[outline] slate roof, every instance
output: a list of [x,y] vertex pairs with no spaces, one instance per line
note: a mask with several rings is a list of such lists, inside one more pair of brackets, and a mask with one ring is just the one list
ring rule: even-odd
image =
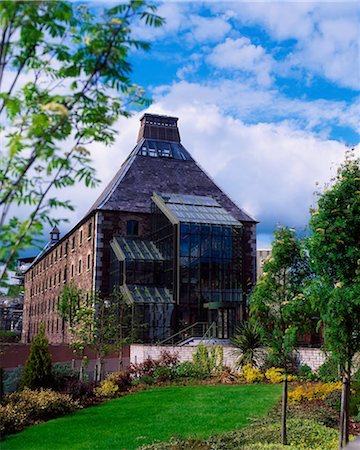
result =
[[[245,222],[255,222],[257,221],[241,209],[226,195],[193,159],[190,154],[180,143],[158,140],[152,137],[151,141],[159,143],[166,142],[179,146],[179,152],[175,152],[171,157],[166,157],[159,154],[155,157],[148,154],[144,157],[141,150],[145,142],[148,150],[150,140],[142,137],[115,176],[87,213],[97,210],[124,211],[130,212],[149,213],[151,209],[151,198],[154,192],[158,193],[165,192],[176,194],[194,195],[210,197],[214,199],[237,220]],[[148,121],[149,114],[145,117]]]

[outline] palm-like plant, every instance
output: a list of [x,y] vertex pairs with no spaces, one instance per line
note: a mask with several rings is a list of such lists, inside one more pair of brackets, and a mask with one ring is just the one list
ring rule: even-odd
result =
[[238,356],[236,363],[236,367],[239,368],[246,364],[250,364],[253,366],[257,366],[257,359],[259,350],[262,344],[262,341],[259,327],[256,322],[252,321],[241,322],[241,325],[236,328],[233,338],[231,340],[236,349],[234,352],[236,356]]

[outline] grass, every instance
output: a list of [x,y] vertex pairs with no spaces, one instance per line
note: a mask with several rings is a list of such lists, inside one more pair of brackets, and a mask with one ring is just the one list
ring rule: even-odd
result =
[[134,449],[142,445],[151,443],[156,440],[167,441],[174,435],[184,437],[192,436],[206,437],[212,434],[233,430],[245,427],[252,418],[264,415],[275,405],[280,396],[281,386],[261,384],[232,386],[223,385],[213,386],[182,386],[152,389],[127,396],[93,407],[82,410],[73,414],[31,427],[16,435],[9,436],[1,445],[1,450],[50,450],[61,450]]

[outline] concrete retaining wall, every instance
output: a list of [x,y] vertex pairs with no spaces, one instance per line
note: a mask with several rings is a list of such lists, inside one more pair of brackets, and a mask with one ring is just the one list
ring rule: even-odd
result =
[[[187,361],[191,361],[193,353],[196,351],[197,346],[160,346],[152,345],[134,344],[130,346],[130,363],[136,364],[141,363],[148,358],[157,359],[160,357],[162,351],[166,351],[177,355],[181,362]],[[298,348],[297,351],[300,363],[309,365],[312,370],[316,370],[322,365],[325,360],[325,355],[322,350],[313,348]],[[229,346],[223,346],[223,360],[225,365],[234,369],[236,360],[238,356],[236,348]]]

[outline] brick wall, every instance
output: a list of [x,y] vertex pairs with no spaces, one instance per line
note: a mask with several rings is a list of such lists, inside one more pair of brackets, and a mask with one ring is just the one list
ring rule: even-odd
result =
[[74,281],[76,286],[86,291],[91,291],[93,284],[94,266],[93,262],[94,256],[94,214],[85,221],[81,223],[63,238],[39,259],[25,275],[25,290],[23,319],[22,342],[30,342],[36,334],[41,323],[45,323],[45,331],[50,343],[68,342],[68,334],[57,311],[59,297],[64,285]]
[[[30,344],[0,344],[1,363],[1,367],[7,370],[11,370],[19,366],[24,366],[30,351]],[[49,345],[49,349],[53,363],[64,363],[71,364],[74,369],[79,369],[81,364],[81,358],[78,354],[74,353],[70,347],[66,344],[61,344],[57,345]],[[119,358],[117,352],[112,352],[105,359],[104,369],[105,373],[118,370],[119,366]],[[93,372],[97,361],[96,354],[89,349],[85,349],[85,354],[87,357],[89,362],[88,369],[89,372]],[[123,347],[122,356],[122,368],[127,368],[130,363],[130,349],[128,345]]]

